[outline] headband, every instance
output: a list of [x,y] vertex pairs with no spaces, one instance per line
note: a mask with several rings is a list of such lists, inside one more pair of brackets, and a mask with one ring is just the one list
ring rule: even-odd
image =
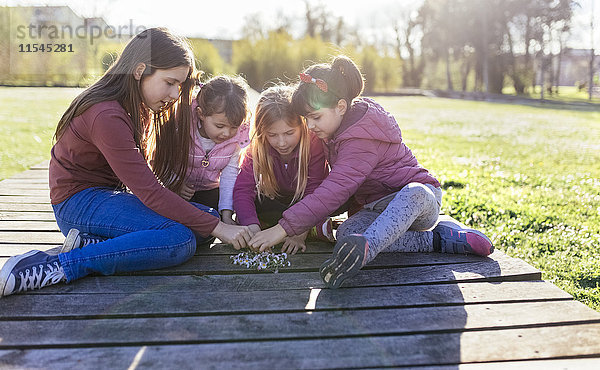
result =
[[327,84],[324,80],[320,79],[316,79],[308,74],[302,73],[300,73],[299,76],[301,81],[305,83],[314,83],[318,88],[324,92],[328,92],[328,88]]

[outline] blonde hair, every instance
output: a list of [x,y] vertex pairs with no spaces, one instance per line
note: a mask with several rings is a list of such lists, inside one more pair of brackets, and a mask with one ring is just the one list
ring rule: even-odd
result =
[[292,87],[282,86],[273,86],[263,92],[260,97],[256,108],[255,123],[252,129],[252,143],[250,149],[252,154],[254,177],[257,185],[258,197],[266,196],[272,199],[281,195],[279,186],[273,170],[273,161],[270,155],[270,145],[267,140],[267,130],[277,121],[282,120],[292,127],[300,127],[301,136],[298,146],[298,171],[296,175],[296,189],[290,205],[301,199],[304,195],[308,178],[308,165],[310,157],[310,137],[308,129],[302,118],[291,110],[291,96],[293,92]]

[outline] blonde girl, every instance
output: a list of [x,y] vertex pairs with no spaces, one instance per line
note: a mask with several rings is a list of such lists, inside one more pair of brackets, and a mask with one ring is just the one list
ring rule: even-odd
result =
[[[293,90],[285,86],[273,86],[262,93],[257,106],[251,144],[245,155],[234,189],[234,208],[240,225],[248,225],[253,232],[260,231],[261,227],[270,227],[278,221],[285,210],[315,190],[327,173],[325,157],[321,141],[310,132],[299,115],[293,113],[291,109],[291,97]],[[309,229],[298,235],[285,238],[282,251],[294,254],[298,251],[306,251],[305,242]],[[321,237],[332,236],[330,219],[326,217],[325,221],[317,222]]]

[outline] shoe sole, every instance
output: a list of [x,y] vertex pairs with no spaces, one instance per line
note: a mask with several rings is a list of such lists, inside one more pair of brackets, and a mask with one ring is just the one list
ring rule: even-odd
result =
[[451,222],[447,221],[441,221],[435,226],[439,225],[443,225],[448,227],[454,230],[459,231],[471,232],[476,234],[484,238],[491,245],[489,254],[493,253],[495,248],[493,244],[489,238],[483,233],[477,230],[468,228],[463,228]]
[[356,236],[349,236],[338,241],[332,253],[332,257],[324,262],[320,268],[320,274],[327,287],[333,289],[337,289],[342,283],[345,280],[356,275],[362,267],[362,263],[365,258],[365,252],[364,239]]
[[0,298],[8,295],[4,295],[5,291],[6,285],[10,276],[10,274],[18,262],[19,262],[24,258],[28,257],[39,252],[39,250],[32,250],[20,255],[10,257],[6,262],[0,271]]
[[64,242],[58,254],[62,253],[66,253],[71,251],[74,247],[77,239],[80,233],[81,232],[77,229],[71,229],[68,233]]

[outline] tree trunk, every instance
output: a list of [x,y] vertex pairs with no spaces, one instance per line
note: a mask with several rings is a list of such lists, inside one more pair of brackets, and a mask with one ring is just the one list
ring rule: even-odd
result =
[[445,55],[446,73],[447,85],[447,89],[450,91],[454,91],[453,87],[451,75],[450,53],[449,49],[446,49]]
[[461,69],[462,71],[462,91],[467,91],[467,88],[468,78],[471,68],[471,62],[469,58],[465,56],[465,61]]

